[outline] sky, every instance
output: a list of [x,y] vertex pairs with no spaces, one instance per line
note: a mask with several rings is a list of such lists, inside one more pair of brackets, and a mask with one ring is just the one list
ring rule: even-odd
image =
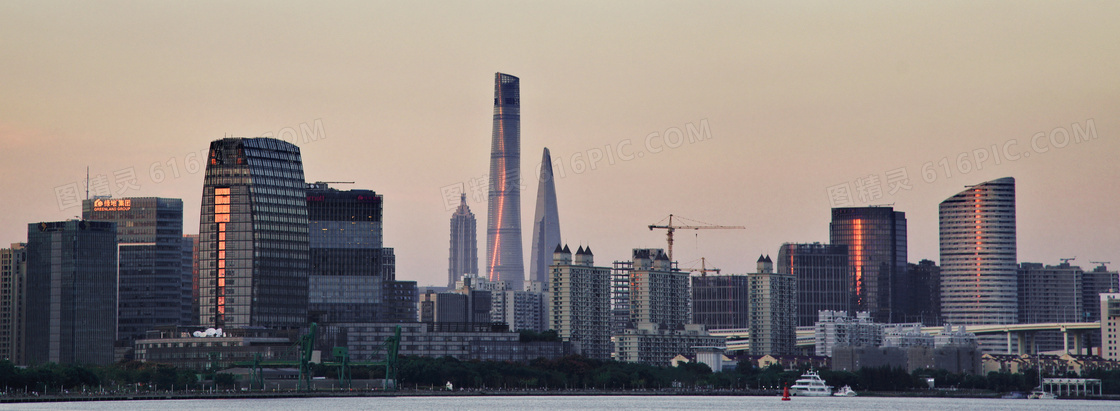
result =
[[1055,265],[1064,257],[1088,269],[1096,261],[1120,261],[1120,59],[1120,3],[1070,1],[894,2],[516,1],[426,2],[330,1],[146,2],[4,1],[0,7],[0,186],[8,194],[0,207],[0,244],[25,241],[28,222],[65,220],[81,214],[74,198],[84,198],[87,165],[95,193],[108,191],[119,197],[159,196],[185,199],[184,233],[198,233],[203,157],[210,141],[228,136],[274,136],[300,145],[307,181],[354,181],[335,187],[373,189],[384,196],[384,243],[396,250],[398,279],[439,286],[446,282],[450,218],[462,189],[479,221],[479,245],[484,251],[494,72],[510,73],[521,78],[524,258],[529,256],[537,170],[544,146],[553,154],[562,237],[567,244],[592,246],[598,266],[629,259],[631,248],[665,247],[664,231],[647,229],[672,214],[707,223],[745,226],[743,230],[678,231],[673,254],[683,267],[697,267],[701,258],[726,272],[752,272],[759,254],[775,255],[782,242],[827,242],[831,206],[891,205],[907,214],[910,261],[938,260],[937,204],[970,185],[1008,176],[1017,178],[1018,259]]

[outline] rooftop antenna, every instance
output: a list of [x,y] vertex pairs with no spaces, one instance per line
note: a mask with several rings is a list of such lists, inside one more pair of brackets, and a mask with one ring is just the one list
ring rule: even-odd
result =
[[87,164],[86,183],[86,194],[85,199],[89,201],[89,167]]

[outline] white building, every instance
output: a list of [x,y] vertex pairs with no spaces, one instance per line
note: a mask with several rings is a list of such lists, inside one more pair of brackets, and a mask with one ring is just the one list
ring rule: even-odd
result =
[[593,267],[593,254],[588,250],[580,249],[573,260],[571,250],[566,246],[562,249],[558,246],[553,255],[553,263],[550,267],[550,300],[548,313],[550,329],[555,330],[563,341],[571,343],[574,352],[590,358],[601,359],[609,359],[612,351],[611,338],[610,284],[611,278],[610,267]]
[[1120,293],[1101,293],[1100,298],[1101,328],[1101,357],[1110,360],[1120,360]]

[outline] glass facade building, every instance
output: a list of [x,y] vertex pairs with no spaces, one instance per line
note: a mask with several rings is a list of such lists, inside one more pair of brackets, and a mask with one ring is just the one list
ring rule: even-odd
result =
[[940,203],[939,212],[942,312],[944,322],[959,325],[1016,323],[1018,315],[1015,192],[1015,179],[1007,177],[972,186]]
[[83,201],[83,219],[116,222],[119,250],[119,272],[117,337],[131,345],[132,341],[144,337],[145,332],[163,326],[187,325],[195,321],[191,316],[192,299],[191,294],[190,261],[183,261],[183,203],[181,199],[145,197],[141,198],[99,198]]
[[451,218],[450,225],[449,265],[448,274],[448,288],[454,288],[456,283],[466,274],[478,275],[478,258],[477,241],[476,220],[474,215],[466,204],[466,195],[461,193],[461,203]]
[[940,269],[934,261],[924,259],[915,264],[909,264],[907,280],[909,285],[904,296],[909,305],[906,316],[899,322],[919,322],[926,326],[941,326],[940,317],[941,300],[940,295]]
[[211,142],[204,181],[199,234],[200,324],[218,327],[239,327],[298,328],[306,325],[308,301],[308,224],[306,190],[299,147],[292,144],[272,138],[226,138]]
[[519,78],[507,74],[496,73],[489,187],[487,233],[487,257],[486,276],[491,281],[507,281],[511,290],[524,290],[524,265],[522,249],[520,198],[520,107]]
[[849,287],[852,292],[851,302],[853,311],[867,311],[876,322],[898,322],[906,315],[905,298],[901,298],[907,290],[907,234],[905,213],[894,210],[890,207],[846,207],[832,209],[832,220],[830,226],[830,244],[847,246],[849,254]]
[[780,247],[777,259],[777,273],[794,275],[796,281],[797,319],[797,326],[812,326],[818,321],[818,312],[823,310],[838,311],[849,311],[851,307],[851,297],[849,277],[848,246],[815,243],[807,244],[794,244],[786,243]]
[[536,206],[533,227],[529,280],[539,284],[543,291],[548,291],[549,275],[549,266],[552,261],[551,253],[561,240],[556,194],[551,157],[548,148],[544,148],[540,172],[540,179],[537,192]]
[[117,332],[117,228],[114,222],[71,220],[69,221],[34,223],[28,225],[27,262],[27,292],[25,338],[27,364],[32,365],[47,363],[108,365],[114,361],[114,342]]
[[745,275],[732,274],[726,275],[691,276],[692,302],[692,323],[702,324],[708,329],[744,329],[750,326],[749,315],[750,299],[750,279]]
[[383,248],[382,219],[383,196],[369,190],[339,190],[330,188],[326,183],[308,184],[307,197],[310,253],[309,302],[310,314],[315,321],[327,323],[354,322],[392,322],[415,321],[415,311],[399,309],[405,306],[414,307],[415,299],[400,289],[414,283],[399,284],[395,279],[395,261],[392,250]]

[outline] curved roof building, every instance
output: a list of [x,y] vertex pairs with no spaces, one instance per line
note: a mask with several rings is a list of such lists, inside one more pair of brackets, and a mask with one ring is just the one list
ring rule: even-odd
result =
[[939,204],[942,314],[945,322],[953,324],[1004,324],[1017,322],[1017,269],[1015,195],[1015,179],[1007,177],[971,186]]
[[561,236],[558,218],[558,211],[555,186],[550,153],[548,148],[544,148],[537,194],[535,214],[533,222],[533,232],[530,265],[530,280],[540,283],[544,290],[548,291],[549,275],[549,266],[552,262],[550,251],[560,244]]

